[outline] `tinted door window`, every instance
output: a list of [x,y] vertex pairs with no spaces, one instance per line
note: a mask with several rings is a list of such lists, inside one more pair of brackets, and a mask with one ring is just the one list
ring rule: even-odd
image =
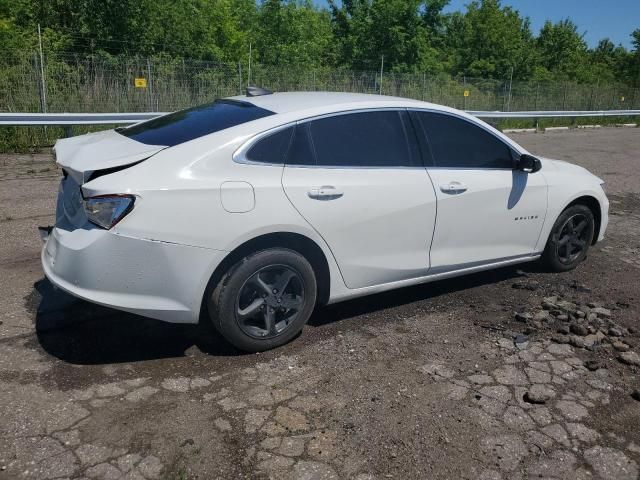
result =
[[249,150],[246,155],[247,159],[254,162],[277,164],[284,164],[285,160],[291,141],[292,134],[294,129],[293,127],[289,127],[267,136],[257,141]]
[[319,119],[309,122],[309,129],[317,166],[359,167],[387,167],[414,166],[415,157],[411,152],[408,141],[407,124],[403,117],[406,112],[392,111],[378,111],[338,115]]
[[419,112],[417,116],[422,126],[432,153],[435,166],[450,168],[513,168],[511,149],[502,141],[487,131],[466,120],[449,115],[427,112]]
[[247,102],[228,100],[217,100],[215,102],[179,111],[150,120],[141,124],[118,130],[120,134],[142,143],[152,145],[172,146],[228,128],[274,114],[274,112],[261,108]]

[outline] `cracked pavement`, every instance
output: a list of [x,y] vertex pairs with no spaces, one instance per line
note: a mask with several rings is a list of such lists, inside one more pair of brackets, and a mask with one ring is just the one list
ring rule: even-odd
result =
[[[619,361],[622,349],[639,353],[640,245],[640,175],[637,170],[640,129],[607,129],[513,136],[534,153],[581,163],[606,180],[612,212],[607,238],[575,272],[550,275],[529,264],[362,298],[317,311],[300,338],[280,349],[256,355],[241,354],[223,342],[208,325],[172,325],[92,305],[56,291],[43,277],[39,262],[40,242],[35,226],[52,223],[58,174],[48,154],[0,156],[0,289],[0,479],[192,479],[233,478],[316,479],[457,478],[480,479],[638,479],[640,464],[640,403],[631,393],[640,387],[640,366]],[[584,312],[584,334],[578,342],[569,317],[582,326]],[[540,314],[541,306],[552,301],[551,314]]]

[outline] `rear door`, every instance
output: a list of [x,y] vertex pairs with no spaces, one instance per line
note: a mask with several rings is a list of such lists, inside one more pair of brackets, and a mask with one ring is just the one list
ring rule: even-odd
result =
[[298,211],[326,241],[335,256],[346,284],[350,288],[360,288],[425,275],[429,268],[429,249],[433,232],[436,210],[436,199],[432,183],[421,161],[414,133],[406,110],[377,110],[345,113],[323,117],[299,123],[296,128],[283,173],[283,186],[288,197]]
[[449,114],[434,112],[412,112],[413,117],[427,144],[433,164],[426,168],[433,181],[438,201],[438,212],[431,252],[432,268],[436,271],[468,267],[532,254],[541,231],[547,208],[547,183],[542,173],[527,173],[513,168],[515,155],[510,145],[489,130],[468,119]]

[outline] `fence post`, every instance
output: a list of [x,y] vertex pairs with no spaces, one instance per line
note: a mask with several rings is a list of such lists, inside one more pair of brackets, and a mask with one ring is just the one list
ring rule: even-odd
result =
[[152,71],[151,62],[149,58],[147,58],[147,73],[149,77],[148,88],[148,95],[149,107],[150,111],[154,111],[153,104],[153,84]]
[[507,111],[507,96],[508,94],[507,89],[507,85],[506,81],[504,82],[502,82],[503,88],[502,86],[503,92],[503,101],[502,110]]
[[[463,94],[463,110],[467,111],[467,99],[466,95]],[[466,76],[467,75],[463,76],[463,90],[467,91],[466,90]]]
[[44,59],[42,41],[40,24],[38,24],[39,51],[40,55],[40,65],[41,87],[41,102],[42,112],[46,113],[47,109],[46,90],[46,83],[44,71]]
[[426,83],[426,72],[423,72],[423,76],[422,91],[422,101],[426,100],[425,99]]
[[382,55],[381,58],[381,62],[380,79],[379,90],[379,94],[382,95],[382,84],[383,78],[384,60],[384,55]]
[[510,111],[510,107],[512,92],[512,86],[513,74],[514,68],[512,67],[511,69],[509,85],[508,97],[507,104],[507,111]]
[[251,84],[251,70],[252,50],[252,45],[250,41],[249,46],[249,52],[248,71],[248,77],[247,86],[248,88]]
[[41,82],[40,77],[41,76],[39,66],[39,61],[38,54],[34,52],[33,57],[33,71],[37,90],[38,94],[38,98],[40,106],[40,111],[44,113],[43,109],[42,94]]

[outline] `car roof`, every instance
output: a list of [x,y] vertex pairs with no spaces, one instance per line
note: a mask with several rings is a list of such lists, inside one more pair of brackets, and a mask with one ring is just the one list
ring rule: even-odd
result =
[[360,108],[393,107],[412,107],[427,108],[435,110],[449,111],[453,109],[443,106],[405,98],[381,95],[340,92],[314,92],[282,92],[249,97],[245,96],[236,96],[229,99],[251,103],[258,107],[272,111],[278,114],[300,112],[317,109],[341,111]]
[[276,114],[235,127],[237,132],[246,130],[247,134],[256,127],[263,131],[288,123],[323,115],[354,110],[384,108],[414,108],[447,113],[464,118],[489,131],[520,153],[528,153],[524,148],[502,133],[479,119],[465,112],[450,107],[412,99],[382,95],[340,92],[307,92],[301,91],[275,93],[256,96],[235,96],[228,99],[249,103],[261,108],[274,112]]

